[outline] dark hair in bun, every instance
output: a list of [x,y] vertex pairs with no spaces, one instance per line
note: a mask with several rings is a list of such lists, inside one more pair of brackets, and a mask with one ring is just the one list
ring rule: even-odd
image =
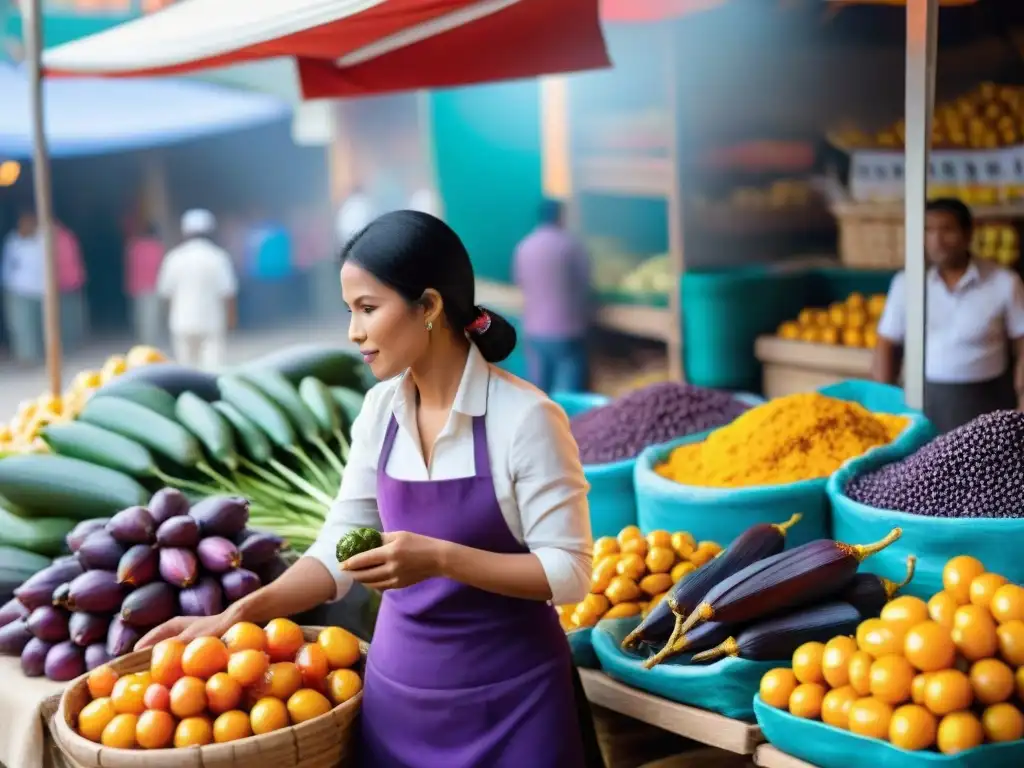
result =
[[442,297],[446,318],[453,329],[463,329],[488,362],[496,363],[506,359],[516,346],[516,331],[502,315],[475,305],[475,278],[468,252],[458,235],[440,219],[423,212],[408,210],[401,210],[382,215],[366,227],[343,247],[341,261],[351,260],[412,303],[420,300],[427,289],[434,289]]

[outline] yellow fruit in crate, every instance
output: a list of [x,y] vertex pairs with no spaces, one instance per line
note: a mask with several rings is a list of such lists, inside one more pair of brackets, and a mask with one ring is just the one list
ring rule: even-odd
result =
[[647,534],[646,539],[650,549],[659,548],[663,548],[672,549],[672,535],[668,531],[662,530],[657,530]]
[[605,558],[593,566],[590,593],[601,594],[607,589],[610,584],[612,579],[617,575],[618,558]]
[[973,702],[974,696],[969,677],[958,670],[941,670],[930,675],[925,686],[924,699],[925,706],[936,715],[942,716],[969,708]]
[[793,716],[809,719],[819,719],[826,690],[823,685],[816,683],[802,683],[795,688],[789,698],[789,711]]
[[704,565],[716,556],[717,552],[707,548],[699,547],[691,553],[688,558],[691,563],[697,568],[699,568]]
[[998,647],[998,638],[995,623],[986,609],[971,604],[959,608],[954,616],[954,625],[951,631],[951,637],[960,654],[970,661],[974,661],[994,656]]
[[626,577],[633,581],[639,581],[646,573],[646,567],[644,559],[641,555],[634,553],[627,553],[618,562],[616,568],[617,575]]
[[944,590],[950,593],[959,605],[967,605],[970,601],[970,585],[974,578],[986,572],[982,563],[974,557],[961,555],[948,560],[943,569],[943,582]]
[[981,718],[982,727],[987,741],[997,743],[1015,741],[1024,738],[1024,715],[1015,705],[1008,703],[999,703],[985,709]]
[[833,303],[828,310],[829,322],[834,326],[840,327],[846,325],[847,311],[847,307],[842,303]]
[[968,592],[971,604],[988,609],[995,593],[999,588],[1008,583],[1008,581],[1004,576],[993,573],[986,573],[977,577],[971,581]]
[[956,651],[949,629],[934,621],[925,621],[912,626],[905,634],[902,651],[907,660],[917,669],[923,672],[934,672],[952,667],[955,661]]
[[602,594],[588,594],[578,606],[577,610],[582,609],[586,611],[595,613],[599,616],[604,614],[611,606],[609,599]]
[[635,616],[641,614],[641,608],[638,602],[623,602],[612,607],[601,619],[614,619],[625,618]]
[[856,641],[850,636],[837,636],[828,641],[825,646],[821,661],[822,675],[831,688],[841,688],[849,684],[849,661],[857,650]]
[[873,349],[877,346],[878,340],[878,336],[877,331],[873,328],[866,328],[863,334],[863,346],[869,349]]
[[666,592],[672,587],[673,582],[670,575],[665,573],[652,573],[641,579],[639,583],[640,588],[643,592],[652,597],[655,595]]
[[969,677],[976,702],[985,705],[996,704],[1007,700],[1013,695],[1015,688],[1014,672],[1006,664],[999,660],[989,658],[975,662],[970,668]]
[[620,551],[619,542],[613,537],[600,537],[595,541],[593,549],[593,557],[596,559],[612,554],[618,554]]
[[576,604],[569,605],[556,607],[556,612],[558,616],[560,625],[564,631],[568,632],[576,628],[572,621],[572,615],[576,608]]
[[937,733],[938,723],[934,715],[922,706],[915,704],[907,704],[896,709],[890,720],[888,738],[891,744],[899,748],[914,751],[929,749],[935,742]]
[[807,642],[798,647],[792,656],[792,667],[797,679],[802,683],[820,683],[824,681],[822,670],[822,659],[824,654],[825,644],[818,642]]
[[617,540],[621,548],[621,546],[628,541],[635,539],[643,539],[643,536],[638,526],[630,525],[622,529],[617,536]]
[[675,565],[672,569],[670,575],[672,579],[673,583],[675,583],[696,570],[696,566],[691,562],[687,561],[683,561]]
[[892,707],[888,704],[872,697],[865,697],[859,699],[852,704],[848,713],[848,730],[853,733],[871,738],[883,740],[887,739],[893,711]]
[[858,648],[876,659],[887,655],[902,653],[906,630],[898,624],[892,624],[879,619],[868,619],[860,624],[857,629],[856,636]]
[[927,604],[921,599],[911,596],[904,595],[895,598],[885,605],[880,613],[880,619],[901,625],[908,630],[913,626],[929,619]]
[[842,339],[843,346],[852,347],[864,347],[864,334],[862,330],[854,328],[847,328],[843,330]]
[[870,692],[873,697],[890,704],[896,705],[910,700],[915,669],[902,655],[891,654],[877,659],[872,665],[870,673]]
[[940,591],[931,597],[928,603],[929,616],[934,621],[947,629],[951,629],[953,625],[953,618],[958,606],[957,600],[952,593],[945,591]]
[[862,329],[868,324],[868,317],[865,308],[862,306],[857,308],[851,308],[848,313],[846,327],[856,329]]
[[808,326],[801,329],[799,340],[808,343],[819,343],[821,336],[821,329],[814,326]]
[[867,312],[870,317],[876,319],[883,315],[886,300],[886,296],[883,294],[875,294],[870,297],[867,303]]
[[131,368],[168,361],[167,357],[158,349],[154,347],[140,345],[131,348],[125,357],[125,361],[128,368]]
[[765,673],[760,681],[759,696],[767,705],[782,709],[788,709],[790,697],[797,686],[798,682],[791,669],[783,668],[776,668]]
[[799,339],[801,331],[800,325],[798,323],[791,321],[781,323],[777,331],[777,335],[781,338],[791,340],[795,340]]
[[840,332],[838,328],[830,326],[821,330],[820,337],[820,343],[831,345],[835,345],[838,344],[840,336]]
[[653,574],[666,574],[670,572],[676,561],[676,554],[670,547],[656,546],[652,546],[645,559],[645,564],[648,571]]
[[692,535],[687,532],[677,532],[672,535],[672,548],[682,557],[688,557],[697,547],[696,541]]
[[621,544],[621,553],[624,555],[633,553],[638,555],[642,558],[646,556],[649,548],[646,539],[641,537],[627,540]]
[[853,308],[864,308],[866,304],[865,296],[862,293],[854,291],[848,296],[845,302],[848,307]]
[[822,722],[835,727],[846,729],[848,725],[849,710],[854,702],[859,698],[859,694],[849,685],[829,690],[822,702],[821,716]]
[[1016,584],[1003,584],[996,590],[988,606],[993,618],[998,622],[1003,623],[1015,620],[1024,620],[1024,588]]
[[1024,666],[1024,622],[1018,619],[1014,619],[998,625],[997,634],[1000,656],[1008,663],[1015,667]]
[[929,678],[929,673],[919,673],[913,679],[911,687],[911,698],[914,704],[925,704],[925,693],[927,682]]
[[797,321],[800,326],[810,326],[814,324],[815,318],[814,314],[815,310],[811,309],[802,309],[798,315]]
[[851,656],[848,670],[848,674],[850,685],[862,696],[868,696],[870,689],[870,670],[873,663],[873,659],[868,653],[859,650]]
[[976,716],[969,712],[955,712],[944,717],[939,724],[936,741],[939,751],[944,754],[955,754],[981,745],[984,740],[984,731],[982,725]]
[[633,580],[623,576],[617,576],[612,581],[605,593],[606,596],[613,606],[623,602],[629,602],[637,600],[641,594],[640,588]]

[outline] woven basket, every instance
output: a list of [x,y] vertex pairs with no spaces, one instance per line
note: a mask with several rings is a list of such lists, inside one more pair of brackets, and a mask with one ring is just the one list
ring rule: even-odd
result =
[[[53,723],[53,731],[60,748],[83,768],[258,768],[335,768],[351,763],[354,746],[354,726],[362,698],[361,693],[326,714],[298,725],[270,733],[221,744],[177,749],[145,750],[110,749],[85,739],[76,732],[78,714],[91,699],[85,675],[72,682],[65,691]],[[109,663],[121,675],[148,670],[151,650],[129,654]],[[319,628],[303,627],[307,641],[315,641]],[[369,646],[361,642],[363,661]]]
[[853,268],[879,270],[898,270],[903,268],[905,260],[904,254],[905,248],[904,211],[902,205],[838,203],[831,208],[839,227],[839,255],[842,263]]

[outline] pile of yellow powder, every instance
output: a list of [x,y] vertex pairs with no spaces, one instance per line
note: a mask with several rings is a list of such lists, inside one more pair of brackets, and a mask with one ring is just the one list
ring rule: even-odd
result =
[[670,480],[692,486],[728,488],[784,484],[827,477],[849,459],[861,455],[871,448],[892,442],[909,423],[908,417],[870,412],[859,404],[814,393],[801,393],[772,400],[748,411],[727,426],[717,429],[702,442],[683,445],[673,450],[666,462],[656,467],[656,473]]

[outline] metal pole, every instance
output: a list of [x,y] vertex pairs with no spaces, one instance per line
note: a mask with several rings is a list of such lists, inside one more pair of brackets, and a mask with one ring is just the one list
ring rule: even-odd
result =
[[36,216],[42,239],[45,263],[44,324],[46,360],[51,392],[55,397],[61,393],[60,297],[56,270],[54,225],[51,208],[51,183],[49,157],[44,125],[43,82],[41,59],[43,41],[41,0],[31,0],[23,4],[24,38],[29,76],[31,113],[33,126],[33,175]]
[[904,386],[907,405],[923,410],[925,385],[926,266],[924,236],[932,115],[934,107],[939,0],[907,0],[905,117],[906,121],[905,162],[905,236],[906,330],[904,362]]

